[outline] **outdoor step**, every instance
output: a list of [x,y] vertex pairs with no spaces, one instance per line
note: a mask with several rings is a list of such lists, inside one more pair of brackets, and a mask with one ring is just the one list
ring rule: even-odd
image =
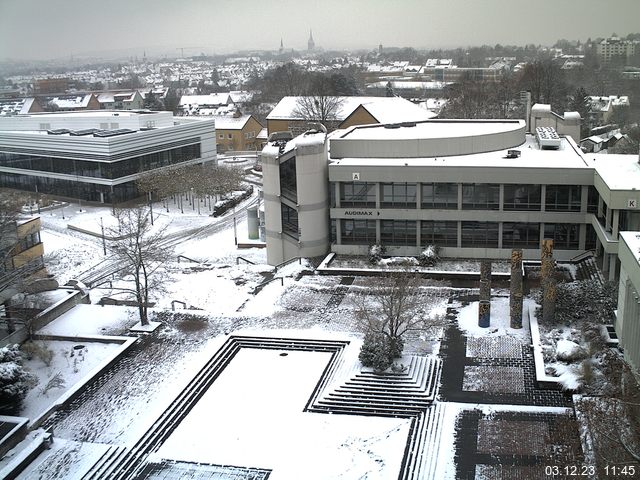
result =
[[422,408],[418,407],[413,408],[400,405],[390,405],[371,402],[370,403],[354,404],[347,402],[332,402],[320,401],[318,406],[325,406],[329,411],[338,410],[344,410],[353,412],[362,411],[376,412],[385,413],[391,416],[406,415],[417,415],[427,407]]
[[123,446],[111,446],[82,478],[82,480],[100,480],[105,478],[109,478],[113,468],[117,465],[119,459],[127,452],[127,448]]
[[432,402],[428,397],[397,395],[377,395],[355,394],[338,392],[340,393],[331,392],[324,400],[331,400],[336,399],[341,400],[358,402],[363,401],[371,401],[383,403],[394,403],[416,405],[428,404]]

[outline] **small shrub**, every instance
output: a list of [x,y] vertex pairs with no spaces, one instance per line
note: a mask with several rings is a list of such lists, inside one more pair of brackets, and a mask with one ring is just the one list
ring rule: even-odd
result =
[[369,247],[369,262],[372,264],[377,264],[382,258],[386,253],[386,246],[379,244],[374,244]]
[[589,385],[593,383],[594,379],[594,370],[593,365],[591,359],[584,359],[581,364],[581,376],[584,384]]
[[363,366],[373,368],[377,371],[383,371],[387,369],[392,365],[393,361],[390,350],[390,345],[385,335],[379,333],[371,332],[365,335],[364,341],[359,355],[359,359]]
[[40,390],[42,395],[47,395],[48,391],[54,388],[64,388],[66,384],[65,380],[60,372],[55,373]]
[[429,267],[433,266],[440,260],[439,253],[439,247],[432,245],[427,245],[424,250],[423,249],[418,258],[419,264],[424,267]]
[[7,415],[16,415],[20,410],[21,404],[29,389],[37,384],[37,378],[23,367],[22,362],[22,355],[17,344],[4,347],[0,348],[0,414]]
[[50,366],[53,359],[54,354],[53,350],[49,348],[46,344],[32,341],[28,341],[21,346],[21,350],[26,356],[30,360],[34,358],[40,359],[46,366]]

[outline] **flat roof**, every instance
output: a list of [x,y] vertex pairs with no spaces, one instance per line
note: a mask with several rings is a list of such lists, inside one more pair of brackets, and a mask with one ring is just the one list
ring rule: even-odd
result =
[[524,121],[520,120],[502,120],[498,121],[486,120],[429,120],[413,124],[377,125],[358,126],[354,127],[339,137],[343,139],[366,140],[386,140],[390,139],[411,140],[465,137],[476,136],[515,131],[522,128]]
[[71,118],[76,117],[131,117],[143,115],[154,115],[170,113],[171,112],[135,110],[82,110],[84,111],[61,112],[44,112],[23,114],[12,118],[26,118],[30,117],[43,118],[49,117],[54,118],[67,117]]
[[640,171],[639,156],[634,154],[585,154],[585,156],[608,187],[611,190],[640,190]]
[[[540,149],[533,135],[526,134],[524,143],[516,147],[489,152],[460,155],[436,157],[394,158],[343,158],[330,160],[330,166],[386,166],[391,167],[406,166],[490,167],[565,169],[569,168],[584,169],[590,169],[594,167],[584,160],[580,151],[566,138],[562,137],[560,148],[556,150],[546,149]],[[507,150],[520,150],[520,156],[516,158],[507,158]],[[527,180],[523,178],[523,184]]]

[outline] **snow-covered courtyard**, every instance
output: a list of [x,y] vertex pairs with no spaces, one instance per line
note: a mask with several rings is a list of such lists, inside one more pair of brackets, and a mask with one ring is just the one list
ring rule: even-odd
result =
[[[233,230],[233,213],[217,219],[194,210],[163,209],[157,204],[156,228],[166,227],[172,238],[173,255],[165,267],[165,289],[151,297],[150,318],[162,322],[160,329],[137,338],[128,330],[139,321],[136,307],[102,304],[102,298],[125,299],[126,281],[112,275],[90,290],[91,303],[77,305],[35,333],[56,339],[42,341],[55,353],[49,367],[35,357],[25,365],[39,377],[39,384],[29,392],[21,414],[33,420],[58,400],[62,402],[56,412],[38,426],[54,429],[53,447],[40,455],[18,478],[82,478],[87,472],[95,478],[111,477],[110,468],[138,457],[137,474],[147,466],[143,478],[169,478],[161,475],[195,475],[196,470],[205,478],[227,478],[322,479],[456,479],[473,471],[476,479],[494,478],[496,461],[518,452],[498,441],[506,427],[541,432],[563,446],[568,440],[558,437],[556,423],[569,414],[570,397],[558,390],[538,390],[533,379],[533,359],[527,354],[531,340],[528,321],[521,329],[510,329],[508,292],[494,288],[490,328],[478,327],[477,289],[456,287],[444,280],[422,279],[418,288],[423,312],[427,318],[444,320],[427,332],[408,333],[402,364],[410,368],[398,382],[410,397],[435,378],[434,396],[420,413],[383,414],[405,404],[384,383],[390,379],[370,377],[357,358],[362,336],[358,310],[373,301],[361,295],[371,288],[370,277],[338,274],[313,275],[314,266],[304,259],[276,269],[267,265],[264,248],[238,248],[234,241],[246,242],[246,218],[239,209]],[[112,211],[107,208],[67,205],[63,217],[60,209],[44,212],[42,236],[49,259],[49,270],[61,283],[88,275],[113,260],[104,253],[99,225],[113,226]],[[243,347],[225,357],[228,340],[238,335],[268,339],[297,339],[282,347]],[[349,347],[330,352],[322,347],[300,350],[292,344],[308,341],[342,342]],[[65,385],[42,392],[43,385],[59,372]],[[131,344],[89,341],[104,336],[125,336]],[[525,472],[518,478],[536,478],[518,465],[504,472]],[[452,272],[472,268],[463,263],[448,262]],[[206,387],[198,387],[199,378],[213,367]],[[535,313],[535,301],[525,298],[525,310]],[[78,391],[70,403],[63,400],[75,387]],[[536,466],[550,453],[540,449]],[[483,454],[494,452],[496,460],[488,463]],[[11,454],[0,463],[0,469],[13,459]],[[475,441],[479,450],[467,451]],[[92,369],[96,379],[85,378]]]

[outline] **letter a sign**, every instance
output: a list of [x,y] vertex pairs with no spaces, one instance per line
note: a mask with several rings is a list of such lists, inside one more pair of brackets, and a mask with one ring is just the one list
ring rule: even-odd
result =
[[359,172],[353,172],[352,175],[352,180],[354,181],[358,181],[360,180],[360,176]]
[[638,201],[635,199],[628,199],[627,206],[627,208],[632,209],[638,208]]

